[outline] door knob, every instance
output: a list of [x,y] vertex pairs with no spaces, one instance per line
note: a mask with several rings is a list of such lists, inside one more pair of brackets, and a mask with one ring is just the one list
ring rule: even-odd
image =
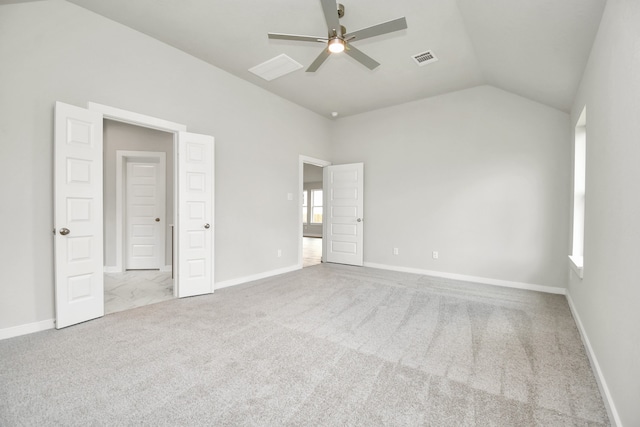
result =
[[357,222],[362,222],[362,218],[357,218]]
[[60,232],[60,234],[64,236],[64,235],[68,235],[70,232],[70,230],[66,228],[61,228],[59,232]]
[[160,222],[160,218],[155,218],[155,222]]
[[209,225],[208,223],[204,225],[205,230],[206,229],[209,229],[210,227],[210,223]]

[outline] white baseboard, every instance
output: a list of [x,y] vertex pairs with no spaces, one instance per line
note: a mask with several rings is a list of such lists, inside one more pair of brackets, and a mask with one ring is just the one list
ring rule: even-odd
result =
[[220,282],[214,284],[214,289],[216,290],[249,282],[266,278],[278,275],[287,273],[301,269],[302,267],[296,264],[296,265],[291,266],[279,269],[269,271],[253,275],[232,279]]
[[365,262],[363,266],[374,268],[425,275],[463,281],[493,285],[497,286],[522,289],[554,294],[566,295],[566,290],[565,288],[518,282],[495,279],[473,276],[442,272],[420,269]]
[[26,324],[8,328],[0,329],[0,340],[2,340],[10,338],[28,334],[45,330],[52,329],[55,327],[54,319],[50,319],[42,321]]
[[[117,267],[115,266],[104,266],[103,268],[103,272],[106,273],[122,273],[123,271]],[[164,272],[171,272],[172,270],[172,265],[166,265],[159,268],[159,271]]]
[[601,370],[599,363],[591,345],[587,334],[585,330],[579,315],[571,298],[570,293],[566,295],[570,309],[578,328],[589,359],[596,378],[597,383],[604,398],[604,403],[608,413],[610,421],[614,427],[622,427],[622,424],[605,379]]

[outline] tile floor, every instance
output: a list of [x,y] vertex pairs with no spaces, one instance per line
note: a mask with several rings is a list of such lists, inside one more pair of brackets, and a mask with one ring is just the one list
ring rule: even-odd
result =
[[108,314],[167,300],[174,298],[173,293],[173,280],[171,276],[171,272],[163,272],[156,270],[133,270],[122,273],[104,273],[104,288],[105,314]]

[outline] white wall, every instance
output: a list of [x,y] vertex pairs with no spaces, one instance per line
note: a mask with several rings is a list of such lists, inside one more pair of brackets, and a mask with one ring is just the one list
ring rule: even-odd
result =
[[[335,164],[364,161],[365,188],[364,257],[365,262],[546,286],[565,287],[568,246],[570,161],[569,118],[567,114],[489,86],[483,86],[337,120],[331,159]],[[439,260],[432,259],[432,251],[439,251]],[[399,255],[393,256],[393,247],[399,248]]]
[[103,128],[104,142],[104,266],[116,266],[116,163],[118,150],[137,151],[153,151],[165,153],[166,159],[166,203],[164,217],[160,219],[165,228],[165,250],[163,266],[172,264],[171,253],[171,225],[173,221],[173,200],[174,196],[173,189],[173,165],[174,161],[173,152],[174,137],[173,133],[159,131],[110,120],[105,120]]
[[[56,100],[83,107],[91,101],[184,124],[193,132],[213,135],[216,139],[216,168],[215,273],[217,282],[294,266],[298,263],[299,207],[299,155],[327,159],[330,121],[147,36],[61,0],[0,5],[0,187],[3,201],[0,213],[5,229],[0,244],[3,279],[0,288],[0,329],[49,320],[54,317],[52,216],[53,108]],[[287,201],[287,193],[294,193],[294,201]],[[282,249],[282,258],[276,257],[277,249]]]
[[569,295],[580,319],[614,403],[614,410],[624,426],[640,426],[640,280],[635,269],[640,259],[640,24],[640,1],[609,0],[572,111],[572,126],[576,123],[582,109],[586,104],[587,112],[586,137],[586,183],[584,251],[584,280],[572,275],[569,287]]

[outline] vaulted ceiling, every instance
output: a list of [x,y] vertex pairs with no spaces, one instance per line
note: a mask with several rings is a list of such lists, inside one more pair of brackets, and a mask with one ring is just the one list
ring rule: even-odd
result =
[[[332,55],[315,73],[304,72],[323,49],[323,44],[267,39],[267,32],[326,36],[327,30],[320,0],[68,0],[74,3],[171,45],[247,81],[322,115],[329,116],[334,111],[345,116],[484,84],[488,84],[564,111],[569,111],[596,33],[606,0],[340,0],[347,12],[340,22],[348,32],[403,16],[407,19],[407,29],[357,42],[353,45],[382,64],[372,72],[345,54]],[[265,81],[247,70],[283,53],[302,64],[303,68],[271,81]],[[420,67],[413,61],[412,56],[431,49],[439,61]]]

